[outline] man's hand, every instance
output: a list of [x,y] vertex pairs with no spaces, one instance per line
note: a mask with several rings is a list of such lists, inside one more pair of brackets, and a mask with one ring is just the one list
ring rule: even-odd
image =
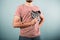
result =
[[33,20],[29,22],[25,22],[25,24],[23,21],[23,25],[27,25],[31,26],[35,24],[37,22],[37,18],[33,19]]
[[31,21],[31,22],[33,25],[37,22],[37,18],[36,18]]

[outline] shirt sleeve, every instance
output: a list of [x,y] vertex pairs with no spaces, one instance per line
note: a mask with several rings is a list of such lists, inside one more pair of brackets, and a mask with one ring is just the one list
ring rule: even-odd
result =
[[20,19],[20,21],[22,21],[21,12],[21,6],[18,6],[15,12],[14,16],[18,16]]
[[14,16],[16,16],[20,17],[21,15],[21,10],[20,6],[18,6],[15,12]]
[[40,7],[36,6],[35,5],[37,12],[41,14],[41,10]]

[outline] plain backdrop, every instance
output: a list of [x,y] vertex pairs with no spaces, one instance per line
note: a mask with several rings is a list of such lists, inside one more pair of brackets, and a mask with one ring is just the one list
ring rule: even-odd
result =
[[[40,29],[41,33],[40,38],[41,36],[41,40],[59,40],[60,38],[60,0],[34,0],[33,4],[38,6],[39,8],[40,6],[40,9],[42,12],[45,18],[45,21],[43,25]],[[18,6],[26,2],[24,1],[26,0],[0,0],[0,40],[18,40],[19,36],[19,30],[21,29],[17,28],[13,28],[13,25],[12,25],[14,14]]]

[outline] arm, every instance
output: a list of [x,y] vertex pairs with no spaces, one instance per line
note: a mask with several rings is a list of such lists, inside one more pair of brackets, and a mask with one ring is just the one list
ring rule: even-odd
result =
[[22,24],[20,17],[16,16],[15,15],[13,22],[14,29],[15,28],[24,28],[35,24],[36,23],[35,20],[37,19],[33,19],[31,22],[23,23]]
[[40,14],[40,18],[41,20],[39,24],[40,28],[42,26],[45,20],[43,14]]

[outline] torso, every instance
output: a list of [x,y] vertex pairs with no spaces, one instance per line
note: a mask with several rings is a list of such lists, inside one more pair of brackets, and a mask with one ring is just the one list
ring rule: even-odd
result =
[[[20,29],[20,36],[29,37],[35,37],[39,35],[40,35],[39,27],[39,23],[38,21],[35,25],[27,27],[27,28]],[[22,12],[21,10],[21,17],[24,19],[21,21],[26,22],[28,22],[32,20],[31,16],[31,12],[32,10],[37,11],[39,9],[35,6],[32,6],[30,7],[23,4],[24,5],[21,5]]]

